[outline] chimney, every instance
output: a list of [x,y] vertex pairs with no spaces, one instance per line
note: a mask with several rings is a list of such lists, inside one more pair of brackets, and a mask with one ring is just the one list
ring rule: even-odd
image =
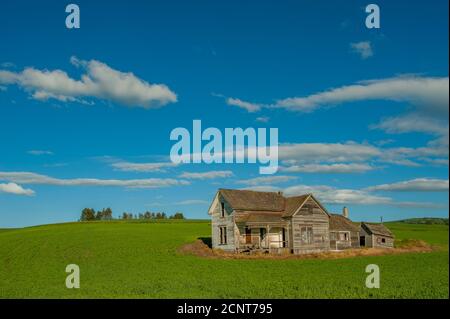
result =
[[345,218],[349,218],[349,211],[347,207],[343,207],[343,211],[342,213]]

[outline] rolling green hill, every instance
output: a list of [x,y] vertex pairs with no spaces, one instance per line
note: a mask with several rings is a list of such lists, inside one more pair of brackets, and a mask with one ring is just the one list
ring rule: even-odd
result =
[[[343,259],[277,259],[252,260],[234,259],[211,259],[180,254],[176,251],[182,245],[210,235],[210,224],[205,221],[169,221],[144,223],[136,222],[100,222],[59,224],[0,231],[0,298],[214,298],[448,298],[448,225],[416,225],[401,223],[387,223],[398,239],[422,239],[434,245],[439,245],[440,250],[429,253],[412,253],[397,255],[358,257]],[[65,285],[65,266],[73,263],[79,265],[81,274],[81,289],[67,289]],[[381,289],[369,289],[365,287],[365,267],[369,264],[378,264],[381,270]]]
[[430,225],[435,224],[448,225],[449,223],[449,219],[447,218],[436,218],[427,217],[423,218],[416,218],[406,219],[398,221],[399,222],[411,224],[428,224]]

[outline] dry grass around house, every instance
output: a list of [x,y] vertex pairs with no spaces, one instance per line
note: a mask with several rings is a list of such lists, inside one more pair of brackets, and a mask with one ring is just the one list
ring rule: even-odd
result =
[[412,239],[402,240],[397,248],[366,248],[348,249],[340,251],[333,251],[295,255],[290,253],[279,254],[262,252],[242,253],[225,252],[219,249],[211,249],[202,239],[198,239],[194,242],[183,245],[179,249],[180,254],[186,254],[209,258],[228,259],[331,259],[348,258],[362,256],[377,256],[410,253],[427,253],[435,250],[439,250],[439,247],[430,245],[424,241]]

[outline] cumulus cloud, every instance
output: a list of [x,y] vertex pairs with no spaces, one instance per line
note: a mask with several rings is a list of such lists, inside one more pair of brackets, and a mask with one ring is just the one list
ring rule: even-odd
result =
[[371,42],[369,41],[360,41],[362,42],[352,43],[350,45],[352,51],[358,54],[359,54],[362,59],[366,59],[374,55]]
[[351,163],[347,164],[341,163],[334,164],[316,164],[294,165],[286,167],[280,167],[280,171],[288,172],[293,173],[360,173],[369,171],[374,169],[374,167],[370,165],[365,164]]
[[173,167],[177,166],[178,164],[170,162],[148,163],[142,163],[120,162],[115,162],[117,163],[112,163],[111,166],[116,169],[121,171],[138,172],[164,172],[166,168]]
[[409,180],[389,184],[385,184],[374,186],[367,188],[367,190],[372,191],[387,191],[410,192],[449,192],[449,180],[421,178]]
[[280,175],[276,176],[270,176],[258,177],[250,179],[240,180],[236,183],[256,186],[261,185],[282,183],[297,179],[296,177],[292,176],[284,176]]
[[71,78],[65,71],[59,70],[39,70],[32,67],[25,68],[22,72],[13,72],[4,70],[0,70],[0,84],[7,85],[15,84],[22,88],[31,94],[32,98],[40,100],[55,99],[62,101],[80,101],[85,98],[95,98],[107,100],[123,105],[134,107],[139,107],[148,108],[160,106],[177,101],[177,96],[165,84],[151,84],[139,78],[130,72],[125,73],[114,69],[99,61],[93,60],[87,61],[72,57],[71,63],[85,71],[80,80]]
[[240,108],[242,108],[248,111],[249,112],[255,112],[260,110],[262,106],[259,104],[248,102],[235,98],[227,98],[226,101],[227,104],[231,106],[236,106]]
[[183,185],[189,185],[189,181],[183,180],[166,178],[166,179],[157,178],[141,179],[107,179],[85,178],[63,179],[55,178],[30,172],[0,172],[0,180],[23,184],[36,184],[60,186],[111,186],[131,188],[158,188]]
[[35,194],[35,192],[33,190],[29,189],[25,189],[21,186],[15,183],[0,183],[0,193],[5,193],[18,195],[22,195],[31,196]]
[[195,172],[186,172],[182,173],[179,177],[181,178],[190,179],[198,179],[202,180],[207,179],[224,178],[233,176],[233,175],[232,171],[210,171],[206,172],[199,172],[201,173]]

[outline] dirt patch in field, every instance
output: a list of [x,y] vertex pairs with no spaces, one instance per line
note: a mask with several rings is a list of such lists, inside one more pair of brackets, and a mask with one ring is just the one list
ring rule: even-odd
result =
[[438,249],[420,240],[411,240],[403,241],[399,247],[393,248],[368,248],[350,249],[339,251],[333,251],[295,255],[290,253],[278,254],[272,254],[260,252],[246,253],[233,253],[211,248],[201,240],[196,240],[195,242],[183,245],[178,249],[181,254],[195,255],[200,257],[226,259],[329,259],[348,258],[360,256],[376,256],[409,253],[426,253]]

